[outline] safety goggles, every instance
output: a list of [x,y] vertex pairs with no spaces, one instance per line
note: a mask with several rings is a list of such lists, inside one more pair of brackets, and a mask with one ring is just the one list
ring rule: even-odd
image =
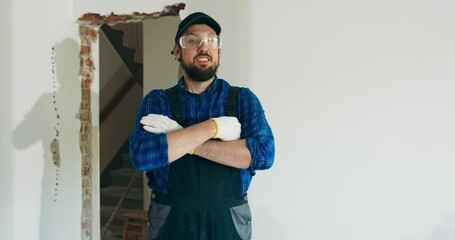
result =
[[201,43],[205,43],[208,48],[211,49],[216,49],[221,48],[222,41],[221,37],[216,35],[202,34],[188,34],[190,35],[185,35],[181,37],[180,36],[179,43],[182,48],[189,49],[197,49],[203,44]]

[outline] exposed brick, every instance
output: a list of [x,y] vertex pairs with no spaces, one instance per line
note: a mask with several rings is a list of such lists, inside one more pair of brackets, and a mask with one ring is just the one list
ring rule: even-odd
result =
[[79,73],[81,77],[81,100],[79,112],[76,115],[81,122],[80,133],[80,149],[82,156],[82,164],[81,168],[82,182],[82,201],[83,199],[81,218],[81,240],[89,240],[93,239],[92,232],[92,162],[93,158],[92,153],[92,144],[91,140],[92,136],[91,107],[91,86],[92,86],[95,67],[92,55],[92,44],[97,40],[98,34],[98,27],[107,22],[111,24],[123,22],[133,21],[137,22],[152,18],[158,18],[162,16],[178,16],[180,10],[185,8],[185,3],[180,3],[164,7],[163,11],[148,14],[136,12],[130,15],[117,15],[113,13],[108,17],[95,13],[87,13],[78,19],[81,44],[80,53],[80,66]]

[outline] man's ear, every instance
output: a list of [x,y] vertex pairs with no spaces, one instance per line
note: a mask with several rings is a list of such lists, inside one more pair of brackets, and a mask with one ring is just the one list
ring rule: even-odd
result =
[[179,46],[176,44],[174,44],[173,50],[173,54],[175,59],[178,60],[181,58],[181,50],[180,46]]

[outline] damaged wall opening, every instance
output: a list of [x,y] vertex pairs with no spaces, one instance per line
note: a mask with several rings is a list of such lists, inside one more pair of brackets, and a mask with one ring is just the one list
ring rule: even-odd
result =
[[[165,7],[163,11],[149,14],[136,12],[130,15],[117,15],[113,13],[107,16],[91,13],[85,14],[79,19],[81,44],[80,56],[81,102],[78,117],[81,121],[80,136],[80,148],[82,156],[82,200],[81,231],[82,239],[91,239],[98,234],[94,227],[100,226],[101,239],[122,238],[124,214],[133,213],[145,217],[145,210],[149,203],[149,191],[142,174],[133,169],[129,156],[128,138],[134,122],[136,111],[144,94],[155,88],[166,88],[174,84],[179,76],[179,65],[169,53],[172,48],[175,31],[180,20],[178,12],[186,6],[182,3]],[[91,106],[92,102],[99,101],[99,112],[92,112]],[[97,62],[92,51],[98,43],[99,53],[99,62]],[[99,73],[99,87],[98,91],[91,88]],[[92,122],[93,114],[99,114],[99,123]],[[99,130],[99,138],[92,139],[92,133]],[[99,156],[94,156],[94,147],[99,149]],[[99,92],[99,96],[94,96],[93,92]]]

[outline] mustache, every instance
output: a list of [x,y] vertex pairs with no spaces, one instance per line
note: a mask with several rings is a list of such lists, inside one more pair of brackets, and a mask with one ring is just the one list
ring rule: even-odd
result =
[[212,60],[212,57],[209,55],[205,53],[202,53],[197,55],[193,58],[195,59],[199,57],[206,57],[210,59],[208,60]]

